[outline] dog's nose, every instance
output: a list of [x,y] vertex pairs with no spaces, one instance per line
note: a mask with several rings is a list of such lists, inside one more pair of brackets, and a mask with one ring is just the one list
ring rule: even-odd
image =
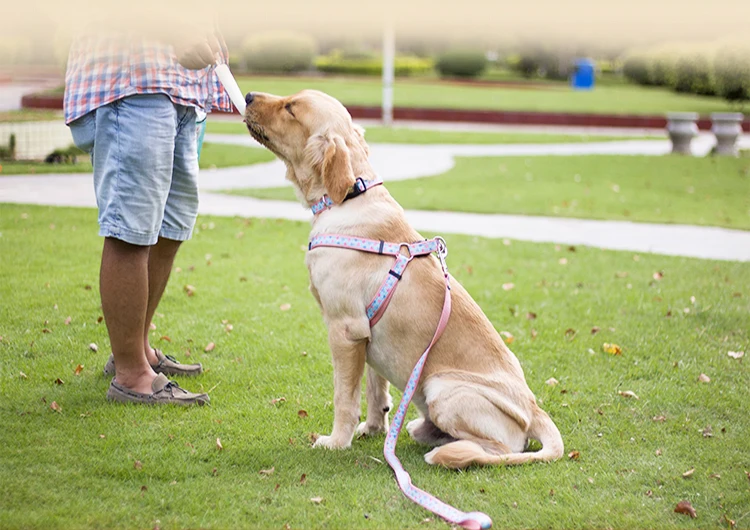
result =
[[245,97],[245,101],[248,106],[253,102],[255,95],[254,97],[254,93],[250,92],[251,93],[247,93]]

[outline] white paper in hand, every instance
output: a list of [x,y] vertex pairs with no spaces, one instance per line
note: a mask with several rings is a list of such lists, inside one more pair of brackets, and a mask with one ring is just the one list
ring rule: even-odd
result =
[[215,68],[216,73],[227,92],[232,102],[239,112],[244,116],[246,105],[244,97],[237,83],[226,64],[218,64]]

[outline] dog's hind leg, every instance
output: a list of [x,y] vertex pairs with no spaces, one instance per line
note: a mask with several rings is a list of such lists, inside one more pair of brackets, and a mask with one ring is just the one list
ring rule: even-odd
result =
[[[436,378],[426,383],[425,390],[430,416],[437,427],[458,440],[436,448],[424,457],[428,463],[441,465],[452,468],[462,468],[475,464],[518,464],[531,461],[544,461],[559,458],[563,451],[562,439],[556,427],[544,411],[538,408],[534,402],[517,404],[496,390],[480,384],[444,378]],[[543,449],[535,453],[522,453],[529,438],[538,439],[543,445]]]
[[442,445],[457,440],[441,430],[427,417],[423,417],[411,421],[405,426],[409,434],[416,442],[426,445],[433,446]]
[[369,365],[367,371],[366,391],[367,401],[367,412],[366,421],[359,424],[356,431],[356,436],[367,436],[385,432],[388,430],[388,415],[393,406],[392,399],[389,393],[389,382],[381,376]]

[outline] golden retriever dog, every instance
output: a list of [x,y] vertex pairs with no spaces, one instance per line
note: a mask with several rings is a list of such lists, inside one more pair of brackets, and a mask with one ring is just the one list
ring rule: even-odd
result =
[[[438,259],[432,255],[412,259],[381,319],[372,328],[365,310],[395,261],[393,257],[339,248],[315,248],[306,255],[311,291],[319,304],[327,327],[334,372],[334,420],[331,435],[319,437],[314,446],[340,450],[351,446],[353,437],[387,432],[391,401],[388,382],[403,390],[413,368],[432,338],[441,314],[445,292],[444,277]],[[517,464],[558,459],[563,453],[563,441],[555,424],[537,404],[519,363],[475,301],[456,280],[452,278],[452,312],[446,328],[429,355],[413,401],[422,416],[406,425],[410,436],[418,442],[435,448],[425,455],[426,462],[453,468],[492,464]],[[318,91],[306,90],[287,98],[258,92],[247,94],[244,120],[252,136],[279,157],[287,166],[286,177],[294,186],[301,203],[311,207],[327,194],[334,205],[313,218],[311,237],[321,234],[340,234],[391,242],[416,242],[425,239],[407,223],[403,210],[382,185],[345,201],[357,178],[376,179],[362,128],[354,124],[345,107],[334,98]],[[361,383],[366,363],[368,367],[366,380],[367,418],[359,426]],[[543,448],[535,452],[524,452],[530,439],[538,440]]]

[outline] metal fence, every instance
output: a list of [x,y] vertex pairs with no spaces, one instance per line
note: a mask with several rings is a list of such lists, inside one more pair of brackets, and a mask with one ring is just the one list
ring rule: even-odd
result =
[[65,149],[73,144],[72,136],[68,127],[60,121],[47,121],[43,122],[0,122],[0,146],[9,146],[11,134],[16,136],[15,160],[42,160],[56,149]]

